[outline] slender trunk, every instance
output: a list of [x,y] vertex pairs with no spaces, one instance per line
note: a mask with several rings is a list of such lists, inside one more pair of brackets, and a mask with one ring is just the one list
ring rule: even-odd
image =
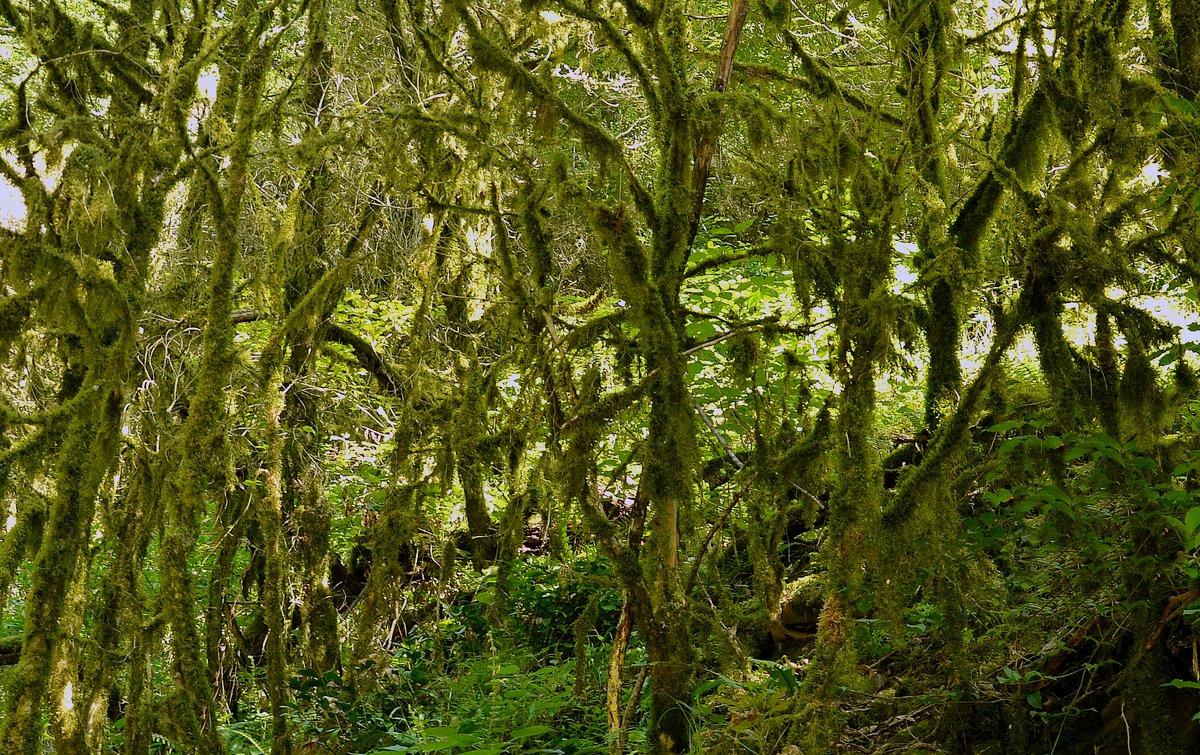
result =
[[291,751],[285,705],[287,701],[286,614],[282,516],[283,476],[283,441],[280,418],[284,408],[282,355],[277,352],[263,357],[267,377],[265,402],[266,428],[265,490],[258,507],[258,520],[263,540],[264,577],[261,595],[262,610],[267,628],[266,649],[267,693],[272,724],[272,755],[285,755]]
[[1200,0],[1171,0],[1170,13],[1176,48],[1175,55],[1179,78],[1179,88],[1182,94],[1193,99],[1200,98]]
[[88,635],[90,640],[82,646],[81,691],[76,693],[88,752],[99,753],[104,749],[113,700],[118,698],[117,683],[122,666],[112,660],[123,655],[123,639],[138,632],[144,616],[140,581],[147,549],[153,533],[154,514],[158,505],[153,486],[154,474],[147,468],[150,464],[136,452],[123,461],[120,473],[127,481],[124,487],[113,492],[100,514],[100,526],[105,536],[104,545],[99,552],[111,556],[98,558],[96,570],[101,572],[100,587],[89,609],[91,625]]
[[83,755],[88,752],[83,717],[86,713],[90,690],[84,686],[84,680],[79,673],[81,649],[77,640],[83,630],[87,596],[85,590],[90,571],[90,556],[85,552],[81,559],[73,582],[70,586],[61,624],[64,641],[58,643],[52,663],[50,698],[58,703],[52,710],[50,720],[55,752],[65,755]]
[[[40,751],[44,705],[49,693],[53,658],[58,657],[69,619],[68,593],[78,578],[91,528],[96,494],[115,457],[121,404],[119,389],[100,390],[101,385],[88,380],[83,389],[86,394],[67,430],[56,471],[57,491],[52,504],[46,530],[31,573],[21,658],[8,675],[6,713],[0,732],[0,750],[15,755],[33,755]],[[55,715],[74,702],[59,699]]]
[[[303,378],[313,370],[316,350],[322,336],[321,320],[309,318],[310,325],[301,329],[292,342],[287,371],[294,380],[293,389],[288,391],[285,407],[286,438],[284,460],[288,529],[293,532],[298,558],[301,628],[301,655],[306,666],[322,673],[340,667],[340,655],[336,607],[329,587],[331,510],[325,495],[321,462],[324,439],[321,423],[320,396],[302,391]],[[286,308],[290,313],[326,273],[328,252],[325,241],[328,234],[327,199],[334,178],[326,160],[321,159],[300,177],[301,200],[297,208],[296,226],[285,296]],[[328,45],[329,7],[327,0],[317,0],[308,5],[307,20],[308,27],[303,104],[306,133],[320,140],[329,132],[332,117],[328,107],[329,84],[333,73],[333,55]]]

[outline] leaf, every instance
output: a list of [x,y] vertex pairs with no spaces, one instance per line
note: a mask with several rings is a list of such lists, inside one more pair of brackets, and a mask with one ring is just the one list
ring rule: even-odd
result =
[[377,468],[367,465],[361,465],[355,471],[358,476],[368,482],[377,484],[383,481],[383,473]]
[[1126,466],[1126,463],[1124,458],[1117,449],[1106,446],[1099,450],[1100,455],[1108,458],[1122,468]]
[[1200,112],[1200,101],[1191,101],[1181,97],[1167,97],[1167,102],[1181,114],[1194,114]]
[[514,730],[510,735],[513,740],[518,740],[541,735],[552,731],[551,727],[543,725],[532,725]]
[[1195,689],[1200,690],[1200,682],[1179,679],[1175,679],[1163,684],[1160,686],[1184,689]]
[[788,665],[769,661],[752,661],[753,665],[766,669],[775,686],[781,687],[789,692],[793,692],[799,689],[799,682],[792,667]]
[[1009,439],[1002,443],[997,452],[999,457],[1004,457],[1011,454],[1017,448],[1028,441],[1031,436],[1018,436]]
[[411,749],[411,752],[438,752],[453,748],[466,747],[475,744],[479,741],[480,737],[468,734],[456,733],[443,738],[438,741],[430,742],[420,745]]
[[702,341],[714,337],[719,331],[712,321],[706,320],[699,320],[687,324],[686,329],[687,335]]
[[1001,488],[993,492],[985,492],[984,496],[991,504],[1002,504],[1010,501],[1014,499],[1014,495],[1012,491],[1006,488]]
[[735,233],[742,233],[750,228],[754,224],[754,220],[750,219],[741,222],[735,225],[734,230]]
[[991,426],[986,429],[987,432],[996,433],[1003,433],[1020,428],[1025,424],[1023,421],[1017,420],[1008,420]]
[[708,681],[698,687],[692,697],[698,699],[710,690],[721,687],[730,687],[736,689],[745,689],[744,685],[727,676],[718,673],[715,678]]
[[1063,457],[1064,461],[1075,461],[1083,457],[1091,450],[1086,443],[1079,443],[1067,450]]
[[1184,536],[1188,536],[1191,532],[1184,523],[1177,518],[1169,515],[1162,515],[1161,517],[1163,521]]
[[1200,506],[1196,506],[1188,510],[1184,518],[1184,524],[1186,528],[1186,532],[1190,534],[1196,532],[1200,527]]
[[1047,500],[1049,509],[1061,513],[1071,520],[1075,520],[1076,516],[1075,512],[1066,500],[1055,497]]

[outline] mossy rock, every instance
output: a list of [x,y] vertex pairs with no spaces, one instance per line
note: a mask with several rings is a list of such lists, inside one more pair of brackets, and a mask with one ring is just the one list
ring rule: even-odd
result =
[[781,603],[779,621],[783,625],[790,628],[810,628],[815,630],[824,601],[824,576],[819,574],[811,574],[784,585],[784,597]]

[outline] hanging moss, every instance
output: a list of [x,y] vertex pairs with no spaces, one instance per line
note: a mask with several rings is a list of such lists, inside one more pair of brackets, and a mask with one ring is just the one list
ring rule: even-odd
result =
[[[531,485],[520,492],[510,495],[500,532],[500,543],[498,549],[494,599],[487,609],[488,619],[494,626],[505,627],[508,621],[509,575],[518,557],[519,550],[526,536],[525,527],[529,513],[538,509],[539,504],[537,488]],[[552,534],[544,530],[547,522],[543,521],[543,538],[549,538]]]
[[1148,440],[1155,438],[1166,408],[1166,399],[1156,371],[1140,343],[1131,340],[1127,349],[1124,369],[1121,374],[1118,395],[1126,425],[1137,432],[1138,437]]
[[577,699],[583,699],[588,687],[590,674],[589,663],[589,638],[596,628],[596,622],[599,615],[599,606],[597,594],[593,592],[589,595],[588,602],[584,610],[572,625],[575,643],[574,652],[574,694]]
[[1069,428],[1078,421],[1079,401],[1080,397],[1077,391],[1076,366],[1073,350],[1064,334],[1060,315],[1062,304],[1058,290],[1057,271],[1048,268],[1054,263],[1037,261],[1033,263],[1042,267],[1032,272],[1028,299],[1028,315],[1033,331],[1041,372],[1051,392],[1051,396],[1061,421]]
[[39,496],[20,501],[14,526],[5,533],[0,545],[0,620],[7,609],[7,602],[13,580],[17,575],[19,566],[32,553],[36,553],[40,546],[40,534],[45,527],[47,510]]
[[0,298],[0,356],[6,355],[11,348],[13,343],[20,335],[25,328],[32,311],[31,301],[38,292],[32,292],[24,296],[8,296]]

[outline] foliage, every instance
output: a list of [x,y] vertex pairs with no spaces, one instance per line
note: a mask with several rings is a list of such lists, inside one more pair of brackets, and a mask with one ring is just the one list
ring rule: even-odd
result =
[[241,0],[236,3],[11,1],[0,10],[0,648],[0,751],[129,753],[644,752],[1190,752],[1200,750],[1196,619],[1200,598],[1200,404],[1197,377],[1200,13],[1194,0],[1139,4],[1113,0],[801,3],[693,0],[379,0]]

